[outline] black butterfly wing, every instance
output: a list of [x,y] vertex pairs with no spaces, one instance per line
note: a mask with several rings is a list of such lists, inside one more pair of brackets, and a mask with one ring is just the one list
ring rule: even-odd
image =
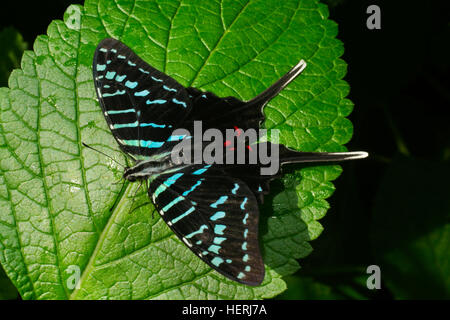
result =
[[189,248],[205,262],[220,273],[233,280],[249,285],[257,285],[261,283],[264,277],[264,267],[259,248],[258,237],[258,224],[259,214],[258,205],[254,195],[244,182],[226,175],[219,169],[206,165],[194,165],[174,172],[161,175],[150,183],[149,193],[157,209],[164,220],[174,232]]
[[[193,121],[201,120],[203,130],[211,128],[219,129],[225,137],[227,129],[234,129],[238,136],[240,131],[251,129],[258,130],[264,118],[263,107],[300,74],[306,66],[306,62],[302,60],[265,90],[249,101],[242,101],[234,97],[226,97],[222,98],[210,92],[204,92],[195,88],[187,88],[192,102],[192,110],[182,125],[188,127]],[[283,145],[269,142],[260,142],[256,146],[249,142],[237,139],[235,147],[227,147],[224,154],[234,152],[239,144],[244,145],[245,159],[251,159],[250,154],[255,154],[260,147],[269,150],[277,150],[279,154],[271,157],[276,162],[271,173],[262,174],[260,169],[264,166],[260,163],[252,164],[247,161],[245,165],[230,164],[223,167],[226,174],[230,176],[239,177],[254,193],[259,203],[263,203],[263,196],[269,192],[270,181],[281,176],[280,165],[287,163],[346,160],[359,157],[365,157],[364,153],[316,153],[300,152],[289,149]]]
[[268,88],[249,101],[242,101],[234,97],[220,97],[210,92],[204,92],[195,88],[187,88],[192,102],[193,107],[189,116],[186,120],[186,126],[190,121],[197,120],[202,120],[203,124],[203,129],[214,128],[222,130],[230,128],[237,128],[245,130],[250,128],[259,129],[261,124],[265,117],[263,111],[264,106],[301,73],[307,65],[302,59],[301,61]]
[[178,126],[189,113],[191,109],[191,104],[188,93],[184,87],[172,78],[150,66],[140,58],[129,48],[120,41],[113,39],[104,39],[98,46],[95,52],[93,62],[93,72],[95,87],[100,104],[107,122],[122,150],[132,155],[149,156],[160,153],[164,149],[168,149],[168,145],[178,142],[181,137],[171,136],[172,131]]
[[250,106],[245,102],[233,97],[219,97],[213,93],[201,91],[191,87],[187,89],[191,99],[193,107],[189,115],[182,125],[187,128],[194,121],[202,121],[202,126],[203,130],[212,128],[221,130],[223,133],[227,129],[240,128],[238,129],[246,130],[250,128],[259,129],[261,123],[264,119],[264,115],[262,111],[262,105],[254,106]]

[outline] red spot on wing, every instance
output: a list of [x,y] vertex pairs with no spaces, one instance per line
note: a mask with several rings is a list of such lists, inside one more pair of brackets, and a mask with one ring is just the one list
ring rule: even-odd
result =
[[236,126],[234,126],[235,131],[237,131],[237,136],[239,137],[241,134],[241,129],[240,129]]

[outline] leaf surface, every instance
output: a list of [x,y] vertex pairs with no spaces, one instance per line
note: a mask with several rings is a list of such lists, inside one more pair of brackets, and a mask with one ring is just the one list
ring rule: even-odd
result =
[[[346,72],[346,64],[339,58],[343,52],[342,43],[336,39],[337,25],[329,20],[327,7],[313,0],[215,1],[141,1],[137,0],[103,1],[87,0],[84,6],[69,6],[63,21],[53,21],[48,28],[48,34],[37,38],[32,51],[25,51],[20,69],[13,72],[9,80],[9,88],[0,88],[0,203],[0,261],[24,299],[258,299],[274,297],[287,288],[281,277],[295,272],[299,267],[297,260],[311,253],[310,240],[316,238],[323,229],[317,220],[324,216],[328,208],[326,199],[335,190],[331,182],[342,172],[339,166],[292,167],[282,180],[274,183],[273,191],[261,211],[261,238],[266,268],[265,280],[260,287],[248,287],[228,280],[210,269],[176,238],[150,204],[128,214],[137,184],[115,184],[123,172],[111,160],[82,147],[81,141],[102,150],[120,161],[125,161],[108,129],[95,96],[91,66],[95,47],[105,37],[114,37],[124,42],[151,65],[173,77],[186,86],[191,85],[224,96],[232,95],[242,99],[252,98],[280,77],[302,58],[309,64],[305,72],[269,103],[265,110],[267,128],[281,129],[281,141],[290,147],[305,151],[342,151],[352,134],[352,125],[346,118],[354,105],[345,98],[350,88],[342,79]],[[146,195],[139,194],[135,201],[146,202]],[[73,285],[78,274],[81,278],[76,289]]]

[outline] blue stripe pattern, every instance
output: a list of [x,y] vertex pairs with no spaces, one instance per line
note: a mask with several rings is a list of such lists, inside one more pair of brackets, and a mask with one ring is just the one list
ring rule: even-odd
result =
[[109,114],[119,114],[126,113],[135,112],[135,109],[131,108],[130,109],[118,110],[110,110],[106,112]]
[[172,135],[166,140],[169,142],[182,140],[186,135]]
[[221,245],[221,243],[225,241],[227,238],[223,237],[215,237],[213,241],[215,244],[220,245]]
[[139,91],[134,93],[135,96],[139,96],[142,97],[147,96],[150,92],[147,90],[142,90],[144,91]]
[[216,212],[212,217],[211,215],[210,220],[215,221],[224,217],[226,216],[224,215],[226,215],[224,211],[220,211]]
[[159,82],[163,82],[163,80],[156,78],[153,76],[150,77],[155,81]]
[[146,103],[147,105],[152,104],[163,104],[167,102],[166,100],[162,99],[158,99],[156,100],[146,100]]
[[206,165],[204,168],[200,169],[197,170],[192,173],[192,174],[196,175],[200,175],[207,171],[207,169],[211,167],[211,165]]
[[248,199],[246,196],[240,206],[240,207],[243,211],[245,209],[245,205]]
[[126,77],[126,75],[117,75],[115,80],[119,82],[122,82]]
[[167,126],[163,124],[162,125],[153,123],[141,123],[140,126],[142,127],[146,127],[150,126],[154,128],[164,128]]
[[138,121],[137,121],[133,123],[116,124],[113,125],[113,128],[116,129],[131,127],[137,127],[138,123]]
[[140,140],[141,147],[150,148],[157,148],[161,147],[164,143],[165,142],[157,142],[149,140]]
[[166,91],[177,92],[177,90],[172,88],[170,88],[165,85],[163,85],[163,89],[168,90]]
[[116,74],[116,72],[112,71],[108,71],[105,76],[105,78],[110,80],[113,79]]
[[183,173],[178,173],[171,176],[167,179],[161,184],[158,187],[155,191],[154,193],[154,197],[155,199],[163,192],[169,187],[173,184],[182,176],[183,176]]
[[220,253],[218,252],[221,247],[217,245],[213,245],[215,244],[211,245],[210,245],[208,249],[208,251],[218,254]]
[[182,214],[175,218],[170,221],[173,223],[175,223],[182,219],[194,211],[196,210],[194,209],[196,208],[192,207],[191,208]]
[[125,90],[120,91],[120,90],[115,91],[117,92],[111,93],[105,93],[104,92],[103,97],[109,97],[117,95],[121,95],[125,94]]
[[[178,196],[168,204],[162,209],[164,212],[168,211],[170,208],[179,202],[185,199],[184,197],[180,196]],[[193,206],[191,209],[186,212],[185,211],[185,216],[194,210]]]
[[194,191],[195,189],[196,188],[201,184],[204,179],[201,179],[197,181],[196,184],[195,184],[188,190],[183,193],[183,196],[187,196],[190,192]]
[[219,267],[222,262],[223,264],[223,259],[219,257],[214,257],[211,261],[211,263],[215,265],[217,267]]
[[185,109],[187,106],[185,102],[177,100],[178,99],[174,98],[172,100],[174,103],[182,105]]
[[221,196],[217,201],[210,205],[210,207],[215,208],[217,208],[217,206],[225,203],[228,198],[228,196]]
[[136,121],[132,123],[116,124],[113,125],[114,129],[124,128],[129,127],[150,127],[148,126],[155,128],[164,128],[167,126],[165,125],[161,125],[153,123],[140,123],[137,121]]
[[198,230],[191,233],[186,236],[185,238],[190,238],[197,234],[203,233],[204,231],[204,229],[208,229],[207,225],[201,225],[201,226]]
[[132,146],[138,147],[153,148],[157,148],[161,147],[164,143],[165,142],[160,142],[148,140],[123,140],[125,144]]
[[125,86],[131,89],[137,88],[136,87],[138,84],[138,82],[133,82],[128,80],[125,82]]
[[219,235],[223,235],[223,232],[226,227],[225,225],[216,225],[214,229],[214,232]]

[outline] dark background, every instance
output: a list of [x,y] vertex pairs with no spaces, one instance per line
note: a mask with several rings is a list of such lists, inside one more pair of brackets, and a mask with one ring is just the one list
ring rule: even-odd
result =
[[[370,153],[370,159],[343,164],[344,172],[335,183],[336,192],[329,200],[331,208],[321,222],[324,227],[322,235],[311,243],[314,249],[312,254],[300,261],[302,269],[294,275],[286,278],[289,289],[278,298],[285,299],[450,299],[450,135],[449,44],[450,38],[448,1],[392,1],[328,0],[331,18],[339,24],[338,38],[343,41],[345,48],[344,60],[348,63],[348,73],[345,79],[352,86],[349,97],[356,106],[350,118],[354,126],[354,137],[347,147],[351,150],[364,150]],[[44,34],[51,20],[60,19],[69,4],[84,2],[77,0],[29,1],[15,1],[16,10],[1,9],[0,30],[12,26],[21,34],[30,49],[37,35]],[[381,30],[367,30],[366,25],[366,9],[372,3],[381,7]],[[370,290],[366,288],[367,266],[376,264],[381,268],[381,290]],[[0,86],[6,85],[0,76]],[[0,290],[8,285],[2,283]]]

